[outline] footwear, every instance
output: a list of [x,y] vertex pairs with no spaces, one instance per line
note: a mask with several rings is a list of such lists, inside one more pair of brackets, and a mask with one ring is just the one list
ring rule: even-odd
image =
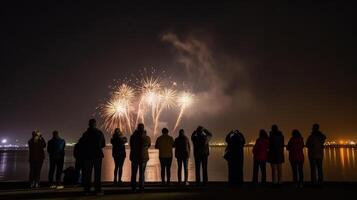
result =
[[51,189],[55,189],[56,187],[56,185],[51,185],[50,187]]
[[35,182],[34,186],[35,188],[39,188],[40,186],[38,182]]
[[188,180],[187,182],[186,180],[183,184],[183,185],[188,186],[189,184]]

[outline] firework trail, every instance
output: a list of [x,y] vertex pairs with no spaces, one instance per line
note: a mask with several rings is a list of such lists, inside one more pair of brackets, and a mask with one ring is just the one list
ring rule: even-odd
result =
[[174,127],[173,132],[175,132],[177,128],[185,110],[188,106],[192,104],[193,100],[193,94],[187,92],[183,92],[178,98],[177,102],[180,107],[180,111],[178,116]]

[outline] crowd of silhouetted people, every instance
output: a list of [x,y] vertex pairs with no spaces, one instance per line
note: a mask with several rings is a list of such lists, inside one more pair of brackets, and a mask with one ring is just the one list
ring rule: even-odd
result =
[[[92,182],[92,174],[94,170],[94,186],[96,194],[102,194],[101,183],[101,173],[103,154],[103,149],[106,144],[104,135],[97,127],[95,119],[90,119],[88,128],[82,135],[74,147],[73,154],[76,166],[63,169],[65,152],[65,140],[60,138],[58,130],[53,132],[53,137],[47,142],[47,151],[49,155],[49,169],[48,180],[51,188],[62,189],[64,184],[75,184],[82,183],[86,194],[90,193]],[[151,145],[151,139],[147,134],[143,123],[139,123],[128,141],[119,128],[115,129],[111,139],[112,149],[112,155],[114,162],[114,184],[118,185],[122,184],[123,165],[126,158],[126,143],[129,142],[130,150],[129,158],[131,162],[131,188],[135,191],[143,191],[145,182],[145,171],[149,156],[149,149]],[[324,143],[327,137],[319,131],[319,124],[314,124],[310,135],[304,144],[303,138],[298,130],[293,130],[286,148],[289,153],[289,159],[293,176],[293,181],[298,188],[303,187],[304,177],[303,173],[304,157],[303,148],[307,146],[311,172],[311,181],[313,185],[321,186],[323,182],[323,171],[322,166]],[[270,162],[272,173],[272,186],[279,187],[282,183],[282,165],[285,161],[284,152],[285,145],[283,133],[279,129],[277,125],[272,125],[269,135],[265,130],[261,130],[253,148],[253,184],[266,184],[266,165]],[[191,149],[190,142],[183,129],[179,130],[179,134],[177,138],[170,137],[168,128],[162,128],[162,135],[158,137],[155,143],[155,147],[159,152],[162,185],[171,185],[171,168],[173,157],[173,148],[175,148],[175,154],[178,168],[177,172],[178,184],[183,185],[188,185],[188,165]],[[234,186],[242,186],[244,174],[243,172],[245,137],[239,130],[233,130],[224,138],[227,144],[223,158],[228,162],[228,184]],[[195,185],[206,185],[208,181],[209,142],[212,137],[212,133],[202,126],[198,126],[191,136],[195,170]],[[30,177],[30,184],[31,188],[39,187],[40,175],[45,155],[46,142],[38,131],[33,131],[32,136],[28,143],[29,149]],[[259,183],[259,170],[261,174],[261,179]],[[137,174],[140,178],[137,183]],[[184,176],[182,180],[182,170]],[[62,181],[62,173],[64,176]]]

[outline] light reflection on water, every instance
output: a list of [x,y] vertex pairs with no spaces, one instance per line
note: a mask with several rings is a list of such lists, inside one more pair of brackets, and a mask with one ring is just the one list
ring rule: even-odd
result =
[[[324,152],[325,158],[323,163],[324,167],[325,179],[328,181],[356,181],[357,179],[356,159],[355,155],[357,150],[356,148],[326,148]],[[0,181],[23,180],[27,180],[28,174],[28,151],[23,150],[21,151],[0,151]],[[209,157],[209,164],[208,168],[209,172],[209,180],[214,181],[225,181],[227,176],[227,166],[226,162],[223,158],[224,151],[224,147],[212,147],[210,156]],[[147,181],[160,181],[160,165],[158,157],[158,151],[154,149],[150,149],[150,159],[147,165],[146,176]],[[105,156],[102,167],[102,181],[111,181],[113,177],[113,172],[114,164],[111,155],[111,149],[109,147],[104,150]],[[244,164],[244,175],[246,181],[250,181],[252,177],[252,148],[247,146],[244,150],[245,161]],[[285,152],[285,158],[286,162],[283,166],[283,179],[291,181],[291,172],[290,165],[288,162],[288,152]],[[124,166],[123,181],[130,181],[130,162],[127,157],[125,161]],[[72,156],[72,149],[68,148],[65,159],[65,167],[72,166],[74,165],[74,159]],[[177,168],[176,159],[173,159],[171,176],[173,181],[177,181]],[[189,164],[189,180],[194,181],[194,166],[193,159],[190,159]],[[41,179],[46,181],[48,170],[48,160],[46,159],[43,166]],[[308,161],[307,157],[304,167],[306,180],[309,180],[310,175]],[[268,164],[267,170],[268,176],[268,180],[270,180],[270,168]],[[307,155],[307,150],[305,149],[303,154]],[[129,155],[129,150],[127,150],[127,155]]]

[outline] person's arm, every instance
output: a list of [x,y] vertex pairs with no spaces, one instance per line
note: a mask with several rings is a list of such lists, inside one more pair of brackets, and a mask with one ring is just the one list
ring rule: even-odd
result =
[[212,137],[212,133],[206,129],[203,129],[203,131],[205,132],[208,142]]
[[47,151],[50,155],[52,152],[52,147],[51,149],[52,146],[50,140],[48,143],[47,150]]
[[311,136],[309,136],[307,140],[305,145],[306,145],[307,148],[311,148]]
[[226,143],[228,144],[230,140],[230,136],[232,132],[231,130],[227,135],[225,139]]
[[289,152],[291,150],[292,140],[293,139],[290,139],[286,147],[286,148]]
[[42,148],[46,148],[46,142],[42,136],[41,137]]
[[64,153],[66,145],[65,139],[64,141],[63,139],[64,144],[63,145],[63,150],[62,148],[63,153]]
[[245,139],[244,135],[241,133],[240,132],[242,144],[244,146],[246,142]]
[[151,146],[151,138],[148,136],[147,135],[148,141],[148,148],[152,147]]

